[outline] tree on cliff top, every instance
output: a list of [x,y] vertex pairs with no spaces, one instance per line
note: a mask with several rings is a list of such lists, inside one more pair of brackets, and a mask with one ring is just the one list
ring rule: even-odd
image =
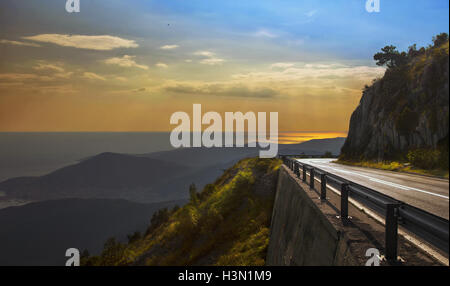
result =
[[449,41],[449,35],[446,33],[442,33],[438,35],[433,37],[433,42],[435,47],[441,46],[443,44]]
[[388,68],[392,68],[401,66],[407,63],[407,55],[405,52],[401,52],[397,51],[396,47],[392,45],[389,46],[384,46],[386,47],[382,48],[382,52],[376,53],[374,56],[374,60],[378,61],[375,63],[379,66],[384,66],[385,64]]
[[[426,49],[422,48],[418,51],[415,43],[414,45],[410,46],[408,52],[399,52],[396,47],[392,45],[386,46],[379,52],[374,55],[374,59],[378,66],[386,66],[390,68],[400,67],[408,63],[408,60],[424,53]],[[448,42],[449,40],[449,35],[446,33],[442,33],[433,37],[433,46],[438,47]]]

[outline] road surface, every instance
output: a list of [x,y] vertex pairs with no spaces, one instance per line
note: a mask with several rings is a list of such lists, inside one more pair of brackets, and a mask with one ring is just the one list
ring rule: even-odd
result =
[[337,159],[299,159],[298,161],[321,169],[328,172],[362,185],[424,210],[449,220],[449,180],[404,173],[349,166],[333,163]]

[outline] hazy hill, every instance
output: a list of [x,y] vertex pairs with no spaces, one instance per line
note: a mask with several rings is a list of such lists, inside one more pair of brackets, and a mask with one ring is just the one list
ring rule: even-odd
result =
[[[222,174],[223,170],[227,169],[243,158],[258,157],[258,148],[185,148],[171,151],[139,155],[129,155],[109,153],[105,153],[85,159],[74,165],[63,168],[41,177],[24,177],[11,179],[0,183],[0,192],[5,193],[8,198],[36,201],[42,200],[68,198],[118,198],[141,202],[155,202],[182,199],[188,197],[188,188],[190,184],[194,183],[201,188]],[[336,154],[343,144],[344,138],[314,140],[298,144],[279,146],[280,154],[304,154],[321,155],[327,151],[331,151]]]
[[[259,156],[259,148],[243,148],[185,148],[168,151],[157,152],[143,155],[142,156],[168,162],[172,162],[194,167],[203,167],[216,164],[231,163],[229,166],[243,158],[254,157]],[[322,155],[326,152],[329,151],[338,156],[346,138],[330,138],[328,139],[316,139],[297,144],[279,144],[279,154],[299,154],[304,153],[310,155]]]
[[159,203],[151,204],[142,204],[121,200],[88,199],[65,199],[28,204],[24,206],[7,208],[0,211],[0,265],[55,265],[64,266],[66,260],[65,253],[67,248],[77,248],[81,251],[87,249],[93,254],[98,254],[107,238],[114,236],[120,241],[126,241],[126,235],[138,231],[144,232],[154,212],[164,207],[173,207],[176,203],[182,205],[185,201]]
[[187,167],[174,163],[168,163],[163,161],[135,156],[110,153],[104,153],[85,160],[77,164],[60,169],[42,177],[30,177],[10,179],[0,184],[0,191],[4,192],[6,196],[26,200],[43,200],[63,198],[113,198],[159,200],[157,194],[152,193],[152,186],[169,182],[171,178],[178,177],[180,173],[186,171]]
[[202,167],[226,163],[234,162],[243,158],[250,157],[255,157],[259,154],[257,148],[250,148],[246,147],[242,148],[208,148],[202,147],[200,148],[182,148],[169,151],[164,151],[141,155],[141,156],[173,163],[177,163],[192,167]]
[[415,164],[421,164],[420,160],[431,160],[429,167],[438,166],[448,168],[449,95],[449,48],[448,35],[442,34],[434,38],[434,44],[426,48],[417,49],[415,45],[411,47],[408,52],[399,52],[392,46],[385,47],[382,52],[374,55],[379,65],[388,65],[387,70],[383,78],[378,79],[370,86],[366,86],[359,105],[352,115],[348,137],[342,150],[342,159],[349,160],[407,160]]
[[296,155],[303,152],[308,155],[322,155],[326,152],[330,152],[334,155],[339,155],[342,147],[344,145],[346,138],[340,137],[335,138],[321,139],[316,139],[297,144],[281,145],[280,150],[280,154],[294,154]]

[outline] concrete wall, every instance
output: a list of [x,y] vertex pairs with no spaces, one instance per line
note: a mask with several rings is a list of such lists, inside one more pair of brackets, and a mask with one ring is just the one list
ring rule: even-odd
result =
[[270,240],[266,262],[267,265],[282,266],[304,266],[308,265],[313,266],[352,265],[358,264],[350,252],[348,241],[344,235],[333,224],[312,198],[314,196],[310,190],[305,190],[306,186],[291,176],[283,166],[280,171],[277,188],[277,192],[272,217]]

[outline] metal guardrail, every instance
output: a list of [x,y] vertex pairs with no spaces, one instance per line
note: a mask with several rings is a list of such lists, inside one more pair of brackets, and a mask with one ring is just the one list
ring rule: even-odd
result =
[[327,185],[328,185],[340,190],[341,198],[340,219],[348,220],[348,201],[349,197],[365,205],[385,218],[385,255],[388,260],[397,260],[398,238],[398,226],[400,225],[405,229],[438,248],[448,254],[449,252],[449,221],[445,219],[420,209],[364,186],[358,184],[310,165],[301,163],[291,158],[296,155],[286,156],[282,155],[281,158],[286,166],[288,166],[303,182],[307,183],[307,176],[309,172],[309,185],[311,189],[315,189],[315,180],[316,174],[320,179],[320,198],[326,201]]

